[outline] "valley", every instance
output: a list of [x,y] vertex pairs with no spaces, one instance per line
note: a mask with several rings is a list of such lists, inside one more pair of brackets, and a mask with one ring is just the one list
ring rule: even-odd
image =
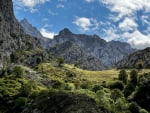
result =
[[0,113],[150,113],[150,61],[150,48],[148,47],[142,50],[133,49],[129,43],[117,41],[107,41],[96,35],[77,34],[72,32],[67,28],[65,28],[59,32],[59,34],[55,35],[53,39],[49,39],[42,36],[42,34],[25,19],[19,23],[14,15],[13,8],[13,0],[0,0]]

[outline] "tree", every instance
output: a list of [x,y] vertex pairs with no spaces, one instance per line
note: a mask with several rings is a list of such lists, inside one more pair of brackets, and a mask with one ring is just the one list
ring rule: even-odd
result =
[[135,85],[137,85],[138,79],[138,74],[136,70],[132,70],[130,73],[130,82]]
[[120,80],[125,84],[127,84],[128,79],[128,75],[125,70],[121,70],[119,73],[118,78]]
[[143,61],[142,60],[138,60],[136,64],[136,68],[138,69],[139,72],[142,68],[143,70]]

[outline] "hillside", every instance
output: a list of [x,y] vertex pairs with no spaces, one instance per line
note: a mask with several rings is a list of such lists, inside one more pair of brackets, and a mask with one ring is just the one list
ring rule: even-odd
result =
[[77,45],[72,42],[68,41],[65,42],[61,44],[57,44],[59,45],[50,48],[49,51],[51,55],[55,57],[59,56],[60,58],[64,58],[66,63],[71,64],[73,64],[80,68],[90,70],[99,70],[106,69],[100,60],[96,58],[87,52],[81,47]]
[[[73,33],[68,29],[66,28],[61,31],[60,31],[58,35],[57,34],[51,42],[50,47],[54,47],[69,41],[69,42],[73,42],[72,43],[80,48],[82,48],[83,51],[96,59],[100,60],[102,66],[100,67],[107,69],[112,68],[113,64],[117,62],[123,58],[124,56],[128,55],[134,51],[136,50],[134,48],[133,50],[129,44],[117,41],[106,42],[105,40],[100,38],[99,36],[95,35],[76,34]],[[67,62],[69,57],[65,57],[60,54],[57,54],[56,57],[60,55],[61,56],[62,56]],[[62,51],[60,50],[58,48],[56,52],[58,53],[57,51]],[[65,51],[64,52],[64,54],[67,54]],[[95,70],[97,69],[92,68]],[[62,47],[65,48],[65,47],[66,46]],[[74,62],[76,61],[75,59]],[[78,60],[77,62],[79,62]],[[73,60],[72,61],[73,63]]]
[[117,67],[120,68],[148,68],[149,70],[150,66],[150,47],[147,48],[143,50],[140,50],[133,53],[126,57],[122,60],[117,63]]

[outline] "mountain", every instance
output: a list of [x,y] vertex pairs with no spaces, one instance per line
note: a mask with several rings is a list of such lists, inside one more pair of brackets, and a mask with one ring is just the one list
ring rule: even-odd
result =
[[[13,5],[12,0],[0,0],[0,38],[0,76],[2,73],[2,69],[4,69],[6,65],[8,65],[12,63],[12,61],[15,61],[15,63],[19,63],[19,64],[23,63],[30,64],[34,62],[36,64],[37,59],[39,59],[43,60],[43,54],[45,57],[45,53],[42,49],[37,38],[33,37],[29,35],[25,34],[22,27],[15,17],[14,14],[13,9]],[[33,54],[30,54],[30,52],[31,52]],[[30,51],[35,51],[33,52]],[[13,59],[16,58],[15,60]]]
[[140,68],[139,66],[141,66],[141,68],[145,68],[150,68],[150,47],[146,48],[147,49],[137,51],[127,56],[120,61],[116,64],[118,68]]
[[73,64],[74,64],[78,67],[83,68],[81,69],[94,70],[98,70],[105,69],[105,68],[100,60],[94,57],[83,49],[83,48],[77,45],[72,42],[68,41],[66,41],[66,42],[59,44],[56,46],[50,48],[49,50],[51,54],[51,55],[56,57],[58,56],[64,58],[66,63]]
[[48,48],[50,43],[51,39],[49,39],[45,37],[43,37],[41,33],[37,30],[37,28],[32,26],[28,21],[27,19],[24,19],[20,21],[21,26],[22,26],[25,33],[37,38],[40,42],[41,46],[44,48]]
[[[101,62],[101,65],[103,65],[103,68],[107,68],[107,69],[112,67],[114,63],[118,62],[120,60],[125,56],[130,54],[131,53],[135,51],[135,49],[131,48],[131,46],[127,43],[116,41],[106,42],[103,38],[102,40],[99,36],[95,35],[94,35],[76,34],[72,33],[69,29],[65,28],[63,30],[59,32],[59,34],[55,36],[53,40],[51,41],[50,48],[55,47],[66,42],[69,41],[83,50],[84,50],[84,52],[93,57]],[[68,61],[68,57],[64,57],[63,55],[63,58],[67,61]],[[57,48],[56,52],[59,53],[58,51],[62,51],[58,49]],[[65,56],[66,56],[65,50],[64,52]],[[55,55],[58,56],[59,56],[59,54]],[[65,47],[66,46],[62,47],[65,48]],[[74,62],[76,61],[75,59]],[[62,56],[61,54],[60,56]]]

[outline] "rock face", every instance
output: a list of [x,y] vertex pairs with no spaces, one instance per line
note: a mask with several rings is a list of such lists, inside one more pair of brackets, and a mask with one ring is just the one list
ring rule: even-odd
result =
[[150,47],[147,48],[143,50],[140,50],[133,53],[124,58],[116,64],[118,68],[138,68],[138,66],[141,66],[141,68],[150,68]]
[[49,50],[52,56],[58,56],[64,58],[66,63],[74,64],[78,67],[83,69],[92,70],[96,70],[105,69],[105,68],[100,60],[96,58],[87,52],[81,47],[77,45],[72,42],[68,41],[65,42],[56,46],[50,48],[50,50]]
[[17,50],[34,50],[38,48],[40,48],[39,41],[37,39],[25,34],[21,26],[15,17],[13,11],[13,5],[12,0],[0,0],[0,72],[2,68],[9,63],[10,63],[10,56],[12,53],[13,52]]
[[24,19],[20,21],[21,26],[22,26],[25,33],[37,38],[40,42],[41,46],[44,48],[48,48],[50,45],[49,46],[51,39],[46,38],[42,36],[42,35],[37,29],[37,28],[32,26],[27,20],[28,19]]
[[39,98],[32,104],[30,108],[26,108],[22,113],[110,113],[109,111],[103,108],[97,106],[94,100],[87,97],[83,95],[71,94],[67,94],[60,92],[62,93],[56,93],[45,96],[44,95]]
[[[73,33],[66,28],[61,31],[60,31],[59,35],[55,36],[50,45],[52,47],[54,47],[64,43],[68,41],[72,42],[74,44],[80,48],[85,51],[85,53],[89,54],[89,55],[94,57],[94,58],[99,60],[100,61],[103,68],[109,68],[115,63],[122,59],[124,56],[128,55],[134,51],[129,44],[117,41],[115,41],[107,42],[99,37],[100,36],[95,35],[91,36],[92,35],[76,34]],[[69,59],[68,57],[64,57],[64,58],[67,62]],[[59,49],[57,49],[56,52],[58,53]],[[58,54],[57,54],[56,57],[60,55]],[[64,54],[66,54],[65,51]],[[54,54],[54,51],[53,52]]]

